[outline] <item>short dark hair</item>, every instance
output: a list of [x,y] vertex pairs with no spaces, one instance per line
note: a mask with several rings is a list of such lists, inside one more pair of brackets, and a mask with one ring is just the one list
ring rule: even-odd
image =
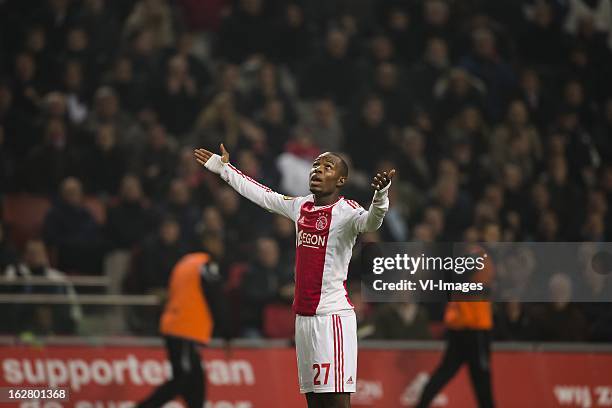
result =
[[339,159],[340,167],[340,172],[341,176],[348,177],[349,173],[349,168],[347,163],[343,157],[338,153],[334,152],[330,152],[330,154],[338,158]]

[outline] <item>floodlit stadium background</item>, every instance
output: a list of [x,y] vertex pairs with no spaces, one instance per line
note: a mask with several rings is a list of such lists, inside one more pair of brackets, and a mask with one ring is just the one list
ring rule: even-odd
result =
[[[166,373],[156,328],[169,270],[181,255],[203,243],[220,261],[232,314],[215,318],[230,320],[236,340],[231,352],[214,348],[204,351],[210,388],[210,408],[287,407],[304,404],[298,393],[294,351],[289,347],[294,328],[291,304],[295,236],[292,223],[256,208],[194,162],[193,147],[216,150],[223,140],[237,168],[275,190],[291,196],[307,194],[307,172],[315,155],[328,150],[344,152],[351,163],[350,182],[343,194],[366,206],[371,196],[369,178],[379,169],[398,169],[391,191],[391,209],[380,232],[363,236],[364,242],[475,241],[482,223],[498,222],[504,242],[609,241],[612,230],[612,12],[611,0],[304,0],[4,0],[0,2],[0,308],[0,386],[40,386],[50,383],[71,389],[71,399],[62,406],[102,407],[143,397]],[[495,303],[493,382],[496,401],[500,407],[612,406],[612,304],[558,302],[553,304]],[[382,407],[412,406],[438,359],[443,337],[443,304],[365,303],[360,296],[357,261],[349,274],[349,291],[358,316],[360,341],[359,386],[352,405]],[[546,277],[561,299],[580,293],[611,302],[612,278],[571,279],[561,270]],[[436,399],[435,406],[466,407],[475,405],[465,372]],[[17,272],[24,264],[41,276],[26,281]]]

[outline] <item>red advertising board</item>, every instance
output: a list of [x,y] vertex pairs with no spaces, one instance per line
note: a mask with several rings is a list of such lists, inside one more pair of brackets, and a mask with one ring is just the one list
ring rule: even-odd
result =
[[[0,403],[0,407],[7,406],[26,408],[128,408],[166,378],[170,371],[162,347],[70,346],[0,346],[0,386],[14,389],[34,387],[40,388],[53,386],[67,388],[70,394],[68,401],[48,401]],[[498,407],[612,407],[612,353],[542,352],[503,352],[494,352],[493,363],[493,380],[495,397]],[[203,352],[208,381],[208,400],[205,408],[306,407],[303,398],[298,392],[294,349],[288,348],[265,348],[261,349],[235,349],[229,355],[219,349],[208,349]],[[354,407],[413,407],[430,372],[436,365],[440,356],[439,351],[362,349],[359,354],[359,367],[358,392],[351,398]],[[476,407],[465,368],[443,391],[433,403],[433,407]],[[165,405],[169,408],[182,406],[178,401]]]

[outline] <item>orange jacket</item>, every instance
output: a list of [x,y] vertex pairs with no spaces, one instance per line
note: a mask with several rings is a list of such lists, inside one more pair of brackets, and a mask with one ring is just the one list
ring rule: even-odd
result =
[[489,330],[493,328],[492,307],[491,302],[487,301],[460,301],[454,302],[450,301],[447,305],[445,312],[444,320],[448,329],[457,330]]
[[196,341],[204,344],[208,343],[212,335],[213,327],[213,319],[202,286],[202,266],[209,261],[209,256],[201,252],[184,255],[173,269],[170,279],[168,299],[160,323],[160,330],[162,334]]
[[[493,327],[492,304],[488,301],[449,301],[445,309],[444,321],[448,329],[459,330],[489,330]],[[486,258],[484,262],[484,268],[480,271],[475,273],[471,280],[475,282],[481,282],[487,285],[491,282],[494,272],[494,266],[491,258]],[[474,255],[484,255],[484,249],[476,246],[468,251]]]

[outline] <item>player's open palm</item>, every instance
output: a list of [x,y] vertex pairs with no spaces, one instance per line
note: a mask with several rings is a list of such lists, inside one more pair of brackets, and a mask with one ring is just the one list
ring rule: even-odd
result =
[[391,169],[393,170],[383,172],[381,175],[381,173],[377,173],[373,178],[371,185],[376,191],[378,191],[384,188],[390,183],[396,172],[395,169]]
[[[214,153],[202,148],[194,150],[194,154],[196,159],[198,163],[204,166],[208,160],[212,157]],[[229,153],[224,146],[222,142],[220,146],[221,152],[221,160],[225,163],[229,163]]]

